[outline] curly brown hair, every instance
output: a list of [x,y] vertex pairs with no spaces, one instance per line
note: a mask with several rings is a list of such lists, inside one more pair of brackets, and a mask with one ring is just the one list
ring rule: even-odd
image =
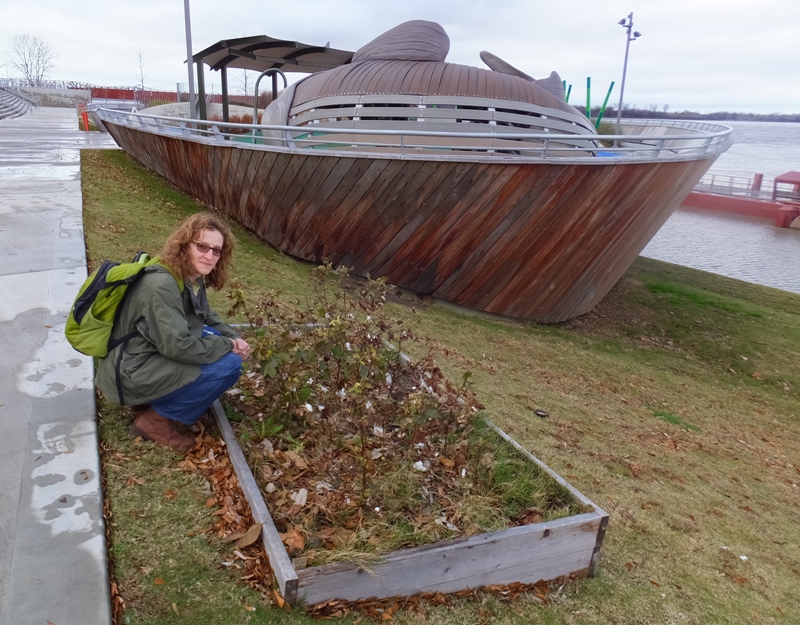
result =
[[159,258],[176,273],[185,278],[191,275],[193,271],[189,249],[189,243],[197,240],[204,230],[218,231],[223,237],[222,251],[215,267],[204,279],[204,283],[208,286],[218,290],[223,288],[228,278],[228,272],[231,262],[235,240],[229,227],[215,215],[207,212],[200,212],[187,217],[165,242]]

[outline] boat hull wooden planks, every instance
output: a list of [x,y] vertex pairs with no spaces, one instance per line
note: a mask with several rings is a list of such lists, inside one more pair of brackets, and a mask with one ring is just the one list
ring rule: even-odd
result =
[[155,133],[107,122],[108,131],[130,155],[178,187],[242,223],[278,249],[304,260],[350,266],[356,275],[384,276],[392,284],[470,308],[517,318],[557,323],[590,311],[612,287],[712,163],[715,156],[695,160],[628,163],[598,159],[596,163],[481,162],[468,159],[407,159],[399,157],[266,149],[244,143],[208,142]]

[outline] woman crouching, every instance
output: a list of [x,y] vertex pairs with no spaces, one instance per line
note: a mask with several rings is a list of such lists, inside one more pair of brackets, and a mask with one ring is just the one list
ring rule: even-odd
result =
[[158,263],[147,268],[141,278],[129,288],[114,325],[112,340],[133,335],[100,361],[95,383],[108,399],[127,405],[145,404],[150,406],[134,420],[130,433],[182,451],[190,449],[194,444],[194,438],[179,433],[173,426],[173,422],[192,426],[219,396],[236,382],[242,371],[242,360],[250,355],[250,346],[210,308],[206,296],[206,286],[220,290],[225,284],[234,246],[234,239],[227,225],[211,213],[200,213],[188,217],[166,240]]

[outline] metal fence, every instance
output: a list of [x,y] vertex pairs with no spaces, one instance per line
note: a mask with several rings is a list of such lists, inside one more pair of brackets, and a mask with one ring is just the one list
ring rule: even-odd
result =
[[695,187],[694,191],[721,195],[743,197],[762,200],[771,200],[773,191],[774,179],[761,176],[757,174],[749,176],[726,175],[707,173],[701,179]]

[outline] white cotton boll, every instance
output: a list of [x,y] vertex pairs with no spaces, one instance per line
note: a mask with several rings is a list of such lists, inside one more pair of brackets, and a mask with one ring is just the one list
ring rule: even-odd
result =
[[435,520],[435,523],[455,532],[459,531],[457,527],[448,521],[446,517],[443,515]]
[[427,470],[425,466],[422,461],[418,461],[414,463],[413,467],[415,470],[423,472]]
[[743,562],[747,562],[748,561],[748,557],[744,555],[740,555],[739,557]]
[[466,469],[462,467],[461,474],[462,480],[466,475]]
[[351,351],[351,346],[350,342],[346,342],[345,345],[346,349],[349,351]]
[[384,429],[380,426],[374,426],[373,429],[373,434],[377,436],[380,436],[384,434]]
[[313,384],[314,381],[313,378],[309,378],[307,382],[308,385]]
[[290,495],[290,499],[298,506],[304,506],[307,501],[308,492],[306,488],[301,488],[300,490]]
[[371,409],[372,408],[372,404],[371,401],[368,400],[365,406],[367,410]]
[[305,407],[308,412],[312,412],[313,410],[313,408],[311,404],[307,403],[306,402]]
[[385,378],[385,383],[390,386],[392,384],[393,380],[391,373],[388,373],[387,371]]
[[324,386],[325,385],[320,385],[320,389],[324,392],[327,392],[329,390],[328,387]]
[[366,321],[370,321],[371,320],[371,316],[369,315],[368,314],[366,318],[368,320]]
[[344,388],[343,388],[336,392],[337,397],[338,397],[343,400],[346,396],[346,393]]
[[422,449],[425,447],[425,443],[424,442],[420,442],[414,445],[416,446],[413,446],[417,449]]

